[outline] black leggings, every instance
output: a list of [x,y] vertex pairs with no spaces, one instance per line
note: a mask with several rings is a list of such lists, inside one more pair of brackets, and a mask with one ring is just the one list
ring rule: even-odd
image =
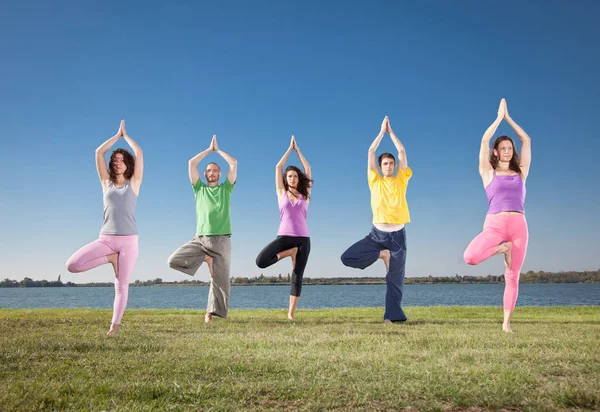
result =
[[298,247],[296,258],[296,263],[292,273],[292,285],[290,295],[299,297],[301,293],[303,275],[307,262],[310,251],[310,237],[278,236],[275,240],[269,243],[259,254],[256,259],[256,265],[260,268],[266,268],[274,264],[278,261],[277,254],[291,248]]

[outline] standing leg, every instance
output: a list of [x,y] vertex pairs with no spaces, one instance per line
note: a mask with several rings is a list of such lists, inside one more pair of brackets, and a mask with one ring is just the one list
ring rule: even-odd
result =
[[303,277],[304,272],[310,252],[310,238],[306,237],[299,237],[300,244],[297,248],[297,253],[292,274],[292,283],[289,306],[288,317],[289,320],[293,320],[296,307],[299,298],[301,294]]
[[403,289],[405,273],[406,253],[406,238],[405,229],[399,231],[390,233],[387,241],[383,244],[388,247],[390,251],[390,256],[389,271],[386,276],[386,292],[384,321],[399,322],[407,321],[407,317],[402,308]]
[[516,303],[518,292],[520,273],[526,254],[528,242],[528,232],[527,223],[524,215],[509,215],[509,235],[512,241],[512,264],[505,272],[505,287],[503,303],[504,303],[504,316],[503,329],[505,332],[512,333],[510,326],[510,322]]
[[129,281],[137,260],[138,254],[138,235],[132,236],[115,236],[113,241],[119,253],[119,260],[118,264],[119,270],[119,276],[115,281],[115,296],[113,308],[113,316],[110,329],[107,335],[113,335],[117,333],[125,309],[127,304],[128,296]]
[[207,236],[202,239],[203,245],[213,260],[213,276],[210,283],[207,310],[205,321],[210,321],[214,315],[224,318],[227,317],[230,293],[230,270],[231,248],[231,241],[229,236]]

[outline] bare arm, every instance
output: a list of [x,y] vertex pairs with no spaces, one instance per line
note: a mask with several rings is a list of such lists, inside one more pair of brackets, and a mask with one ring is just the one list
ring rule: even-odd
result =
[[237,160],[230,155],[223,151],[219,149],[216,139],[216,135],[213,136],[214,143],[213,147],[216,152],[228,163],[229,167],[227,178],[232,185],[236,182],[237,172]]
[[110,149],[119,139],[122,136],[120,127],[118,133],[106,141],[100,146],[96,149],[95,154],[97,172],[103,188],[104,189],[106,188],[106,184],[110,177],[106,162],[105,155]]
[[402,169],[405,173],[408,167],[407,162],[407,158],[405,149],[403,145],[397,137],[393,131],[391,127],[389,122],[389,118],[387,118],[387,130],[398,152],[398,167]]
[[531,140],[529,135],[509,116],[507,108],[505,111],[504,118],[507,122],[513,129],[517,135],[521,142],[520,162],[521,162],[520,166],[522,174],[524,179],[526,179],[528,175],[531,161]]
[[188,161],[188,165],[189,177],[192,185],[195,185],[200,178],[200,175],[197,167],[201,160],[205,158],[208,154],[214,150],[214,144],[216,137],[214,134],[212,139],[209,148],[199,153]]
[[502,120],[505,112],[505,100],[502,99],[499,106],[497,118],[494,121],[488,128],[484,134],[481,141],[479,157],[479,172],[485,188],[490,183],[493,177],[493,170],[490,161],[490,141]]
[[387,129],[387,115],[383,120],[380,132],[374,140],[369,148],[368,155],[368,168],[373,171],[377,172],[377,168],[376,151]]
[[135,163],[133,176],[132,182],[136,189],[138,193],[141,186],[143,175],[144,165],[143,152],[141,148],[127,133],[125,127],[125,122],[123,119],[121,122],[121,129],[122,135],[134,152],[135,156]]
[[293,149],[294,143],[294,139],[293,136],[289,147],[283,156],[277,164],[275,173],[276,185],[276,191],[279,200],[285,193],[285,187],[283,181],[283,168],[288,160],[289,156]]

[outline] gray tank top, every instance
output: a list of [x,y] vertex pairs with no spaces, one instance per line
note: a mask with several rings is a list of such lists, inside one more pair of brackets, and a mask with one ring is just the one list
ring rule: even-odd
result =
[[109,185],[103,196],[104,208],[104,212],[103,216],[104,222],[99,234],[110,235],[118,235],[125,236],[138,234],[135,219],[135,213],[137,202],[137,196],[134,192],[128,179],[122,187],[118,187],[114,186],[113,182],[109,182]]

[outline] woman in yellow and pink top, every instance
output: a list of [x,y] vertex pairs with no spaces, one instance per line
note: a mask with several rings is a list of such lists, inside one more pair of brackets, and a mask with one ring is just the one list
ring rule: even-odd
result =
[[[342,263],[347,266],[360,269],[364,269],[381,258],[385,264],[387,289],[386,293],[384,319],[384,323],[401,322],[408,320],[401,306],[402,301],[405,272],[406,252],[406,235],[404,226],[411,221],[406,200],[406,190],[412,172],[407,163],[406,153],[403,145],[394,133],[386,116],[382,123],[380,132],[371,145],[368,154],[368,182],[371,193],[371,204],[373,215],[373,226],[369,234],[346,250],[341,257]],[[384,153],[376,160],[376,151],[386,131],[389,134],[398,152],[398,165],[394,156],[390,153]],[[399,169],[394,177],[397,165]],[[377,164],[381,170],[380,176]]]
[[[509,116],[505,99],[501,99],[497,118],[484,134],[481,143],[479,159],[479,170],[488,199],[489,207],[482,232],[473,239],[463,254],[466,264],[475,265],[496,254],[505,254],[505,267],[504,314],[503,331],[512,333],[510,322],[517,298],[520,273],[526,253],[528,242],[528,230],[524,212],[524,204],[526,192],[525,182],[528,175],[531,161],[531,141],[526,132]],[[490,151],[489,143],[498,126],[502,120],[506,120],[515,131],[521,142],[520,156],[517,155],[513,140],[507,136],[499,136],[494,142]]]

